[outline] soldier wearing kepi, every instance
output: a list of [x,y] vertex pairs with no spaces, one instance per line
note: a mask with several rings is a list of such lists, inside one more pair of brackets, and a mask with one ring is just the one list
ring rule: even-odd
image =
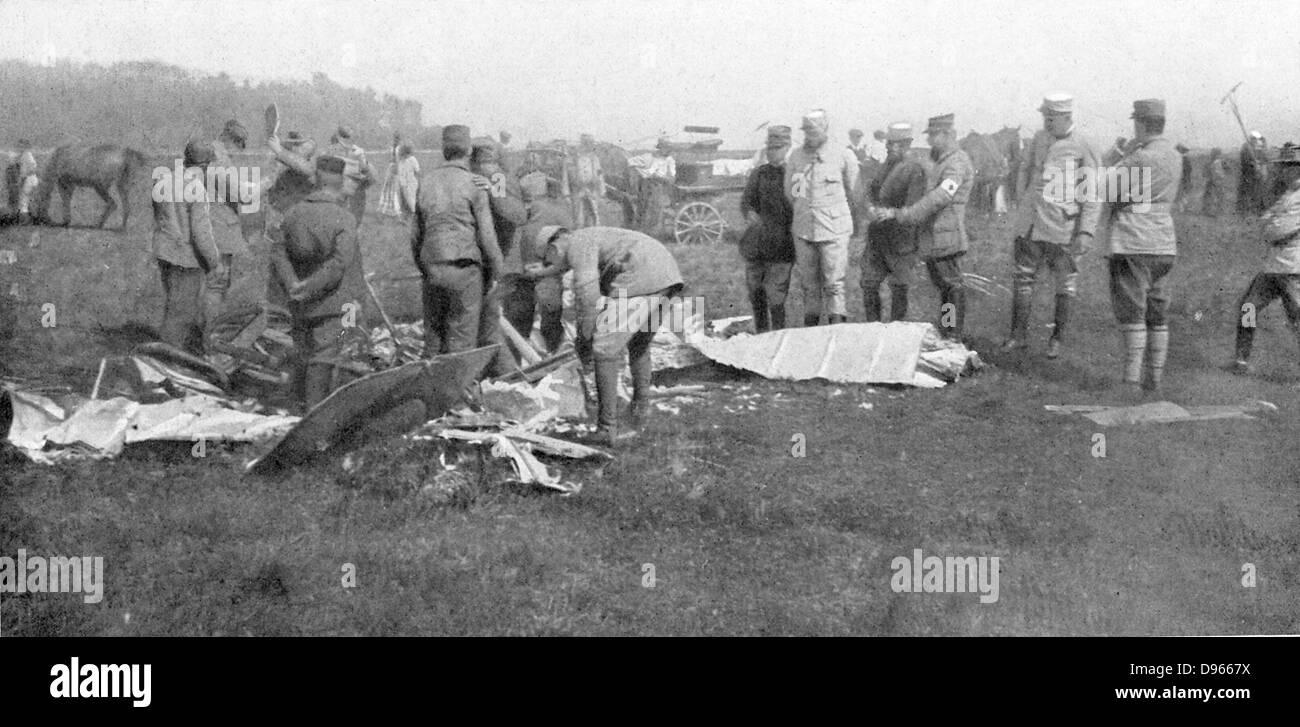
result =
[[[622,438],[617,422],[618,384],[625,354],[629,359],[633,382],[632,416],[635,424],[643,423],[648,411],[652,369],[650,345],[659,324],[670,320],[684,284],[673,255],[657,240],[640,232],[608,227],[591,227],[569,232],[556,226],[542,227],[534,241],[535,247],[545,249],[546,266],[531,266],[528,272],[537,277],[551,277],[572,269],[577,332],[575,347],[584,365],[594,362],[599,409],[596,442],[613,445]],[[624,431],[624,437],[636,432]]]
[[756,218],[743,233],[739,243],[740,253],[745,262],[746,284],[754,316],[755,331],[760,333],[785,328],[785,305],[795,258],[794,242],[791,233],[793,209],[784,192],[785,156],[791,144],[791,129],[787,126],[770,126],[768,130],[764,162],[750,173],[741,201],[742,216],[748,221],[752,213]]
[[478,187],[469,168],[471,141],[468,126],[450,125],[443,128],[442,153],[446,161],[426,174],[421,181],[412,228],[411,244],[413,257],[422,274],[425,324],[425,357],[468,350],[475,347],[485,289],[490,292],[505,264],[495,234],[488,193]]
[[366,298],[361,257],[355,233],[355,221],[344,206],[346,199],[343,189],[346,161],[340,157],[320,156],[315,162],[319,188],[291,208],[270,238],[271,286],[278,288],[276,297],[287,301],[292,317],[292,333],[295,347],[294,392],[305,407],[312,407],[345,381],[339,380],[337,363],[330,358],[337,355],[344,324],[361,325]]
[[[1135,138],[1122,149],[1115,147],[1103,158],[1107,180],[1127,178],[1127,187],[1106,190],[1111,222],[1109,229],[1109,270],[1112,304],[1123,338],[1125,360],[1122,378],[1130,392],[1137,392],[1140,385],[1150,391],[1160,390],[1169,344],[1169,330],[1166,318],[1171,296],[1166,279],[1174,264],[1177,246],[1172,209],[1181,176],[1181,159],[1172,142],[1163,136],[1167,106],[1161,98],[1134,101],[1133,118]],[[1147,377],[1142,378],[1145,360]]]
[[[863,260],[861,282],[866,322],[881,321],[882,307],[880,286],[888,279],[891,292],[890,321],[901,321],[907,316],[909,289],[914,282],[918,258],[918,228],[913,225],[905,225],[895,220],[880,220],[869,224]],[[868,196],[871,205],[888,208],[902,208],[917,203],[927,191],[925,166],[909,152],[913,134],[911,124],[902,122],[891,124],[886,133],[886,161],[870,184]]]
[[794,216],[791,230],[796,241],[797,267],[804,300],[804,326],[818,325],[823,311],[829,324],[841,323],[847,320],[844,280],[847,271],[849,239],[853,230],[850,200],[858,199],[859,167],[855,154],[847,148],[829,142],[829,122],[824,110],[816,109],[804,116],[801,127],[805,137],[804,144],[790,154],[786,164],[785,191],[793,206]]
[[1039,269],[1045,266],[1051,272],[1055,285],[1054,328],[1047,347],[1047,357],[1053,359],[1059,356],[1072,301],[1076,297],[1079,262],[1094,236],[1101,211],[1101,201],[1095,189],[1079,183],[1094,178],[1099,161],[1095,147],[1076,130],[1073,119],[1073,97],[1067,94],[1054,94],[1046,97],[1039,109],[1043,116],[1044,127],[1036,133],[1026,152],[1017,184],[1024,191],[1014,227],[1013,258],[1013,295],[1010,337],[1001,345],[1004,352],[1027,348],[1032,298]]
[[974,168],[969,156],[958,146],[953,113],[929,118],[926,133],[934,165],[927,174],[928,191],[919,201],[900,209],[886,208],[872,211],[877,219],[891,219],[919,227],[919,251],[925,260],[928,274],[940,294],[939,330],[948,339],[961,340],[966,312],[965,286],[959,261],[969,248],[965,224],[965,209],[974,182]]

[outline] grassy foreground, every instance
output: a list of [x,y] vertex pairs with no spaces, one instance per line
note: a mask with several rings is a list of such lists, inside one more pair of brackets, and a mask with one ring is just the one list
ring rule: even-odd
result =
[[[428,442],[385,441],[345,459],[337,452],[280,480],[243,478],[247,449],[211,451],[202,459],[156,447],[128,452],[120,460],[53,467],[0,463],[0,554],[97,555],[105,558],[105,596],[94,606],[71,594],[0,594],[3,635],[432,635],[436,634],[1073,635],[1300,633],[1300,426],[1295,345],[1276,307],[1262,317],[1254,378],[1228,374],[1235,300],[1257,267],[1262,249],[1248,224],[1191,216],[1181,219],[1168,399],[1185,405],[1271,400],[1281,411],[1262,419],[1101,429],[1082,418],[1047,412],[1043,405],[1114,403],[1119,351],[1100,255],[1087,257],[1078,314],[1064,358],[1052,364],[1042,358],[1050,291],[1039,291],[1032,353],[1004,358],[993,351],[1007,324],[1009,297],[973,297],[969,328],[990,367],[973,379],[936,391],[771,382],[719,370],[684,376],[711,384],[709,395],[658,417],[637,445],[603,466],[556,462],[584,491],[569,498],[541,494],[503,483],[501,465]],[[43,229],[0,229],[0,250],[15,250],[16,263],[0,266],[0,292],[19,292],[16,335],[0,344],[0,375],[89,389],[99,357],[126,344],[110,332],[132,323],[156,325],[162,299],[148,252],[148,220],[138,211],[128,233]],[[890,562],[919,548],[927,555],[1000,557],[999,600],[982,605],[975,594],[893,593]],[[705,297],[711,317],[745,314],[743,282],[734,246],[675,250],[693,294]],[[966,268],[1009,286],[1010,248],[1006,226],[971,214],[975,240]],[[413,274],[400,228],[368,218],[364,245],[368,269],[390,276]],[[379,281],[380,294],[397,318],[414,318],[419,299],[413,281]],[[236,300],[255,300],[264,283],[261,259],[240,258]],[[919,285],[911,317],[926,320],[937,306],[928,282]],[[859,320],[858,243],[849,277],[851,313]],[[57,325],[39,325],[44,303],[56,305]],[[461,464],[455,475],[440,475],[439,455]],[[1242,587],[1243,563],[1255,566],[1257,585]],[[806,457],[791,456],[796,434],[806,441]],[[1094,457],[1096,433],[1105,434],[1106,457]],[[800,320],[796,293],[790,319]]]

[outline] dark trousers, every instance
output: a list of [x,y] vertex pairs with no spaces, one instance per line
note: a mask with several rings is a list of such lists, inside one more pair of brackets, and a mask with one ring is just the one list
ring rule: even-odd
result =
[[793,261],[783,262],[773,262],[758,260],[745,260],[746,283],[753,312],[756,332],[762,332],[784,328],[785,316],[785,304],[789,289],[794,265]]
[[679,302],[682,286],[675,285],[653,294],[625,299],[622,305],[612,299],[607,299],[597,319],[596,332],[593,342],[593,352],[598,401],[598,426],[605,428],[617,425],[618,383],[625,354],[629,362],[633,384],[633,402],[645,402],[649,397],[652,373],[651,344],[657,329],[656,323],[672,320],[673,309]]
[[1238,360],[1247,361],[1251,354],[1258,317],[1274,300],[1280,298],[1293,333],[1300,339],[1300,274],[1259,273],[1252,281],[1239,302],[1237,313],[1238,321],[1236,336],[1236,356]]
[[946,338],[959,339],[963,331],[966,305],[964,279],[960,266],[960,259],[965,253],[957,253],[952,255],[926,260],[926,268],[932,283],[940,294],[940,308],[939,325],[940,331]]
[[530,336],[536,316],[540,315],[539,327],[549,354],[556,352],[563,342],[564,332],[562,321],[562,281],[557,277],[534,281],[519,277],[513,279],[503,297],[504,316],[518,332],[526,338]]
[[477,341],[483,297],[483,270],[477,263],[465,265],[441,263],[424,266],[423,297],[425,332],[424,356],[428,358],[442,354],[474,349]]
[[291,333],[294,343],[295,354],[292,385],[293,392],[299,401],[308,409],[323,400],[335,389],[355,377],[338,368],[339,340],[342,329],[341,315],[321,318],[306,318],[295,316],[292,323]]
[[205,274],[202,269],[179,266],[163,260],[158,260],[164,296],[163,320],[159,332],[164,341],[195,355],[202,356],[204,351],[204,311],[203,290]]
[[1171,255],[1158,255],[1138,254],[1128,255],[1119,254],[1110,256],[1109,273],[1113,308],[1117,321],[1122,325],[1133,325],[1143,323],[1149,327],[1164,326],[1170,301],[1170,290],[1165,281],[1173,266],[1175,257]]

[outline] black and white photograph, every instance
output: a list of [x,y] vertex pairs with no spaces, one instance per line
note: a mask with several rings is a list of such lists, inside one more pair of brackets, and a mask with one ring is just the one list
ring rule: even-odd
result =
[[[108,0],[0,1],[0,637],[682,636],[765,637],[1271,637],[1300,635],[1300,5],[1281,0],[1120,2],[759,0]],[[1124,664],[1123,676],[1164,688],[1183,674],[1215,679],[1213,699],[1233,699],[1241,664],[1170,664]],[[50,695],[83,698],[102,667],[58,655]]]

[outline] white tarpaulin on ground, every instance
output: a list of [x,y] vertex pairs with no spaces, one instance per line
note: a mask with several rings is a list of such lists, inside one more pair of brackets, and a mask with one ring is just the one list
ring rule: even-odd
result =
[[978,366],[978,357],[962,345],[941,340],[930,323],[918,322],[892,322],[888,323],[852,323],[788,329],[755,335],[742,334],[723,339],[694,335],[687,338],[695,348],[715,362],[754,372],[771,379],[800,380],[822,379],[839,383],[901,384],[935,388],[955,379],[969,366]]

